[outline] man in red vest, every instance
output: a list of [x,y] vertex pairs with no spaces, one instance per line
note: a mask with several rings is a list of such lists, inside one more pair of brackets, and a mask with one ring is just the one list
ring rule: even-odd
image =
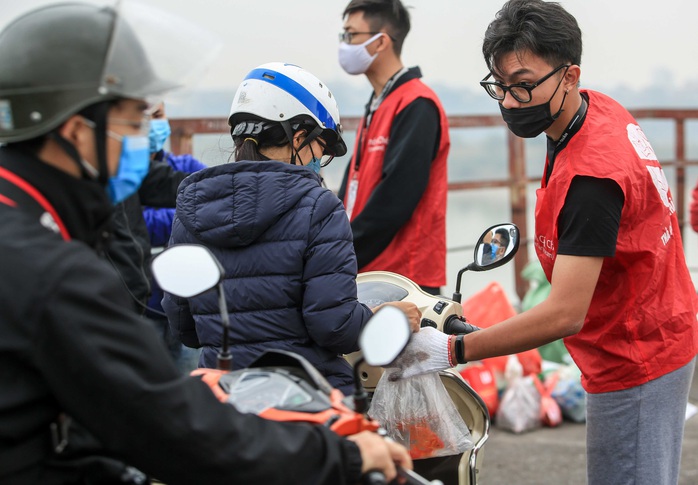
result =
[[[678,478],[686,407],[698,346],[696,293],[685,261],[675,205],[667,180],[652,148],[637,122],[620,104],[599,92],[579,89],[582,40],[577,20],[557,3],[534,0],[511,0],[499,11],[484,35],[483,52],[490,73],[480,82],[490,96],[498,101],[503,119],[514,134],[529,139],[545,132],[547,140],[547,160],[535,207],[535,249],[551,286],[549,296],[537,306],[481,331],[451,339],[451,352],[459,362],[521,352],[562,338],[582,374],[582,384],[587,392],[587,475],[589,485],[648,484],[676,485]],[[448,336],[433,331],[434,349],[441,349]],[[441,351],[429,353],[437,365],[447,360]]]
[[353,155],[338,194],[344,203],[351,222],[359,271],[386,270],[401,274],[413,280],[427,292],[437,294],[446,281],[446,231],[447,159],[450,143],[446,115],[436,94],[420,80],[421,72],[418,67],[406,68],[400,58],[403,43],[410,28],[409,14],[399,0],[352,0],[344,11],[344,32],[340,35],[339,61],[344,70],[351,75],[365,74],[373,89],[358,131]]
[[614,100],[598,92],[579,89],[582,37],[576,19],[557,3],[534,0],[512,0],[504,5],[484,34],[483,53],[490,72],[481,83],[489,95],[498,101],[503,119],[514,134],[531,139],[544,132],[547,138],[547,161],[535,208],[535,250],[552,287],[549,297],[538,306],[483,331],[466,336],[462,360],[475,360],[493,355],[519,352],[564,337],[565,345],[582,372],[582,383],[587,392],[587,471],[589,484],[677,484],[686,404],[697,352],[696,294],[685,260],[674,202],[664,173],[648,140],[633,117]]

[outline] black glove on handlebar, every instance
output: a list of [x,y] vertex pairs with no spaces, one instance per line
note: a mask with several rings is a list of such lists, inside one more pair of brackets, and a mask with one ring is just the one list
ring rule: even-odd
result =
[[468,334],[476,331],[481,330],[481,328],[470,324],[463,320],[455,316],[452,316],[444,323],[443,332],[447,334]]

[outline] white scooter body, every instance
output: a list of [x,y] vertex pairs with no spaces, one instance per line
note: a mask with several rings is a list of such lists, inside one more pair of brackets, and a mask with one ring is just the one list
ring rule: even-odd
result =
[[[361,272],[357,277],[358,295],[359,300],[371,307],[379,302],[374,299],[377,292],[383,292],[386,297],[406,295],[402,298],[386,299],[382,301],[391,301],[402,300],[414,303],[422,313],[422,326],[433,326],[443,332],[443,324],[450,315],[462,316],[463,312],[461,304],[445,297],[432,295],[425,292],[417,285],[407,278],[395,273],[384,271]],[[395,285],[391,290],[390,285]]]
[[[488,229],[475,246],[475,262],[460,271],[455,294],[453,299],[426,293],[410,279],[395,273],[384,271],[376,271],[361,273],[357,276],[358,300],[372,307],[390,301],[409,301],[417,305],[422,314],[421,326],[432,326],[441,331],[455,320],[463,321],[463,310],[460,300],[460,277],[465,270],[482,271],[498,267],[512,259],[518,248],[519,243],[518,230],[514,224],[499,224]],[[491,421],[489,413],[483,400],[467,383],[454,368],[440,372],[441,380],[470,431],[474,447],[463,454],[458,466],[458,485],[476,485],[483,458],[482,448],[488,439]],[[509,243],[497,257],[488,263],[484,263],[482,246],[489,243],[488,236],[503,228],[511,234]],[[366,391],[373,393],[383,373],[383,368],[370,366],[363,362],[359,362],[358,374]],[[356,352],[345,356],[352,366],[361,358],[361,352]],[[421,474],[428,475],[422,469]]]
[[[422,326],[429,325],[443,331],[444,322],[451,316],[461,317],[463,312],[461,304],[446,298],[428,294],[407,278],[395,273],[382,271],[359,273],[357,280],[359,300],[368,305],[373,306],[388,301],[409,301],[415,303],[422,313]],[[476,485],[477,477],[483,458],[482,448],[489,436],[490,416],[486,406],[480,397],[463,379],[457,371],[451,369],[440,372],[441,380],[470,431],[474,447],[463,454],[458,467],[458,485]],[[370,366],[363,361],[358,367],[360,379],[367,392],[372,394],[383,373],[383,368]],[[370,297],[382,289],[392,292],[387,299],[378,302]],[[361,352],[355,352],[345,357],[353,365],[361,356]],[[400,292],[403,298],[396,298]],[[389,288],[392,284],[397,288]]]
[[[461,317],[463,313],[462,304],[441,296],[436,296],[426,293],[417,285],[409,279],[396,273],[384,271],[374,271],[357,274],[358,300],[372,308],[389,301],[408,301],[416,304],[422,314],[422,326],[432,326],[443,332],[444,323],[452,316]],[[364,364],[360,369],[360,374],[365,390],[373,392],[383,372],[383,368],[376,368]],[[345,356],[352,365],[362,355],[359,351]]]

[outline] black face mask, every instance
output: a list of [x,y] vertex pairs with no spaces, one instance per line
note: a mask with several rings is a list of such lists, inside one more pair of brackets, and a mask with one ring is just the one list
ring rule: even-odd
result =
[[499,107],[503,118],[511,132],[520,137],[525,138],[534,138],[550,127],[555,120],[559,117],[562,112],[567,93],[565,92],[560,108],[556,114],[552,115],[550,109],[550,102],[559,88],[562,81],[563,77],[558,84],[555,91],[547,102],[539,105],[529,107],[509,109],[499,103]]

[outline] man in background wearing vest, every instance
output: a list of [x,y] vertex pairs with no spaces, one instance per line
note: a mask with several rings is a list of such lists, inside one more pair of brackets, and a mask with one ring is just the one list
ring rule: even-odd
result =
[[409,14],[399,0],[352,0],[343,12],[344,30],[340,37],[339,62],[343,69],[351,75],[365,74],[373,89],[358,131],[353,155],[338,194],[344,203],[351,222],[359,271],[385,270],[401,274],[411,279],[427,292],[437,294],[446,281],[446,245],[447,159],[450,143],[446,116],[437,95],[420,80],[421,72],[418,67],[406,68],[400,58],[403,43],[410,28]]

